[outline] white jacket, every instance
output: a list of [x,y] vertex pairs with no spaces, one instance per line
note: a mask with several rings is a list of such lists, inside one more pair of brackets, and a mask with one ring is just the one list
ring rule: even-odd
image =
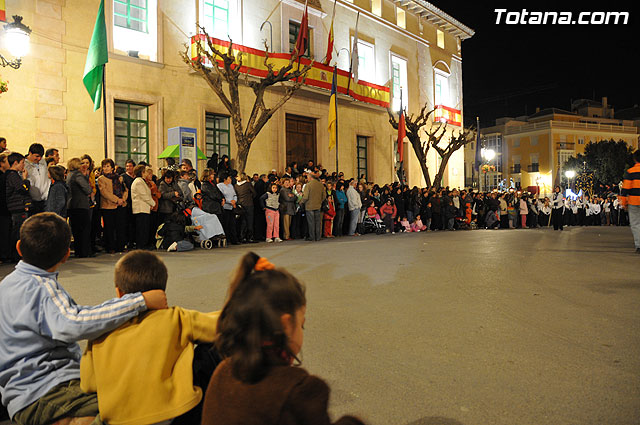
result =
[[132,209],[132,213],[135,214],[141,213],[150,214],[151,207],[155,206],[155,202],[152,196],[150,189],[143,178],[137,177],[132,184],[131,189]]

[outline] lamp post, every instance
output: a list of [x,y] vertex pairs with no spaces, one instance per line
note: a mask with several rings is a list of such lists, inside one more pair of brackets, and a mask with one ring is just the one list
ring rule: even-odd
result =
[[[487,165],[495,158],[496,154],[494,150],[490,149],[484,149],[484,147],[481,151],[481,156],[485,161],[485,165]],[[488,170],[484,172],[485,176],[485,180],[484,191],[487,191],[487,174]]]
[[14,22],[4,25],[3,44],[15,59],[13,60],[8,60],[0,54],[0,64],[4,67],[8,66],[17,70],[21,65],[21,58],[28,54],[29,50],[29,40],[31,32],[31,29],[22,23],[22,17],[18,15],[13,15]]
[[567,170],[565,173],[565,175],[568,180],[568,184],[570,189],[571,189],[571,180],[576,176],[576,172],[573,170]]

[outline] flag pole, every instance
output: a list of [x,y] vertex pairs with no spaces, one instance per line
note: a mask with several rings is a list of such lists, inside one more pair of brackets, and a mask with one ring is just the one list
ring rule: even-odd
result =
[[[336,144],[335,142],[336,154],[336,171],[337,175],[339,174],[338,155],[338,95],[339,91],[336,83],[335,105],[335,136]],[[335,65],[334,67],[334,71],[337,75],[337,65]]]
[[107,122],[106,99],[106,63],[103,66],[102,90],[103,104],[103,118],[104,124],[103,123],[104,146],[104,158],[108,158],[108,149],[107,126]]

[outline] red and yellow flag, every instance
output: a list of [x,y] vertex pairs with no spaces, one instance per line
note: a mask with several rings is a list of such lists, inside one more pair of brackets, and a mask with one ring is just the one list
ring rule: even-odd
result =
[[325,65],[329,65],[332,58],[332,56],[334,45],[334,35],[333,26],[335,14],[335,7],[336,3],[334,0],[334,4],[332,18],[329,32],[328,37],[327,47],[326,58],[324,62]]
[[2,21],[6,22],[6,13],[5,4],[5,0],[0,0],[0,21]]

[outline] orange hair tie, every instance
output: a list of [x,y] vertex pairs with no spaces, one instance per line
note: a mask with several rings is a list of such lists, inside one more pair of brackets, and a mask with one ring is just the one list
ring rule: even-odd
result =
[[275,269],[275,266],[265,258],[264,257],[260,257],[256,264],[254,268],[255,271],[271,270]]

